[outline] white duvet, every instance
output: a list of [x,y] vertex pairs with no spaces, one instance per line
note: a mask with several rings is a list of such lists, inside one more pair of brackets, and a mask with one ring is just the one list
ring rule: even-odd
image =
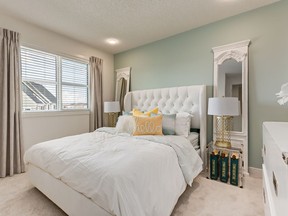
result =
[[49,173],[69,186],[89,198],[99,206],[103,208],[112,215],[123,216],[166,216],[170,215],[179,197],[186,188],[186,183],[191,185],[193,180],[202,170],[202,161],[188,140],[179,136],[142,136],[134,137],[123,134],[117,134],[112,128],[102,128],[90,133],[72,136],[41,143],[33,146],[25,153],[25,159],[26,163],[30,163]]

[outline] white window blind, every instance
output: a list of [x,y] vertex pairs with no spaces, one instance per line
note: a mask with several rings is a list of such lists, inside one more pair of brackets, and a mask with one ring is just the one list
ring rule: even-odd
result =
[[51,110],[88,109],[88,64],[83,62],[65,58],[52,54],[24,47],[21,47],[22,84],[23,108],[24,111],[38,111],[42,110],[46,111]]
[[62,109],[79,109],[88,108],[88,103],[87,105],[88,97],[88,65],[86,64],[81,63],[63,58],[61,63],[62,75]]

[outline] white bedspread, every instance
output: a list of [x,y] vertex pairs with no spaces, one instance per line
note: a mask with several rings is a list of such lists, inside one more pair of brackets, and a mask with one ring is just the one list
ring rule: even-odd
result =
[[67,137],[46,142],[41,143],[33,146],[25,153],[25,162],[30,163],[42,169],[63,182],[75,190],[83,194],[107,211],[113,215],[122,216],[166,216],[170,215],[179,197],[186,188],[186,183],[191,185],[194,177],[198,175],[202,169],[202,161],[188,140],[182,137],[176,136],[151,136],[133,137],[125,135],[117,135],[113,129],[107,128],[101,128],[94,132],[90,133]]

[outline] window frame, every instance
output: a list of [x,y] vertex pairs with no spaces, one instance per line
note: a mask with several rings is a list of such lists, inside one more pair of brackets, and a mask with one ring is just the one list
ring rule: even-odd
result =
[[[54,55],[56,59],[56,82],[53,82],[53,84],[57,83],[56,84],[57,105],[57,109],[53,110],[23,110],[23,103],[21,103],[21,110],[24,118],[25,117],[36,117],[43,116],[43,114],[49,116],[62,115],[89,114],[90,112],[90,76],[90,70],[89,61],[86,59],[73,56],[67,54],[51,52],[52,51],[47,51],[42,49],[36,48],[26,45],[20,45],[20,51],[22,48],[26,49],[30,49],[49,54],[50,55]],[[81,109],[63,109],[62,106],[62,59],[64,59],[77,62],[82,63],[87,65],[87,85],[78,84],[71,85],[70,83],[70,86],[76,86],[87,87],[87,108]],[[22,75],[22,61],[21,64],[21,101],[23,100],[23,96],[22,81],[31,80],[29,81],[34,81],[36,80],[26,79],[23,80]],[[46,84],[52,83],[52,81],[44,81],[40,81],[40,83],[48,83]],[[20,58],[21,60],[21,55]]]

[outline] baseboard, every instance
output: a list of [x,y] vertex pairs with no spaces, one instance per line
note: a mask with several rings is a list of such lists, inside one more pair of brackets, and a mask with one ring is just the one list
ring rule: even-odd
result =
[[256,178],[262,178],[262,169],[253,167],[249,167],[249,176]]

